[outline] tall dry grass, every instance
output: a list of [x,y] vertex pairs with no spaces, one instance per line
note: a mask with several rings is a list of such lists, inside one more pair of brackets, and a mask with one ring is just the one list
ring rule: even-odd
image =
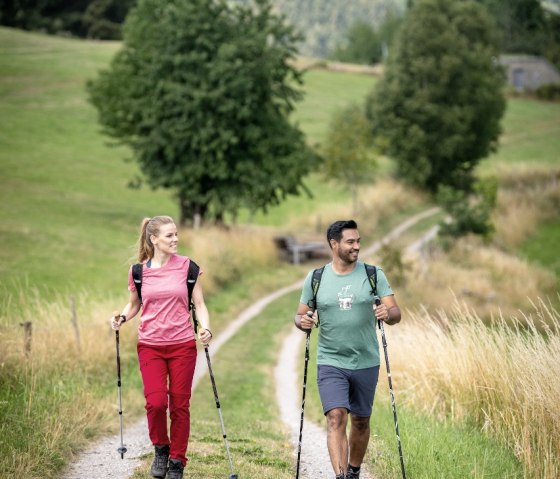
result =
[[555,169],[524,165],[513,169],[499,170],[500,185],[497,208],[494,218],[496,228],[495,243],[508,248],[514,248],[523,242],[530,234],[534,232],[539,224],[549,219],[557,217],[560,206],[560,169]]
[[244,226],[245,227],[231,227],[227,229],[215,227],[205,227],[200,230],[186,229],[180,232],[181,243],[185,246],[189,256],[193,258],[204,270],[204,285],[205,293],[211,294],[231,283],[235,283],[244,275],[256,269],[263,269],[272,270],[278,263],[278,252],[275,245],[273,232],[264,228]]
[[502,317],[496,318],[489,327],[472,309],[463,304],[455,303],[450,313],[429,314],[425,311],[409,313],[399,327],[388,329],[392,368],[396,385],[405,401],[429,413],[458,420],[473,420],[483,430],[507,443],[524,465],[524,477],[536,479],[557,479],[560,474],[560,314],[540,300],[530,314],[519,313],[515,327]]
[[500,315],[506,318],[516,315],[520,309],[527,309],[530,305],[530,298],[541,297],[556,299],[557,289],[557,279],[554,273],[476,238],[468,237],[456,241],[450,251],[444,252],[438,249],[419,255],[405,256],[405,282],[403,287],[398,288],[397,294],[402,305],[409,308],[414,308],[421,304],[430,311],[440,310],[451,311],[455,300],[464,301],[484,319]]
[[[346,219],[353,217],[358,223],[362,235],[370,241],[376,239],[370,236],[376,233],[379,237],[378,227],[396,215],[404,211],[410,211],[410,205],[424,205],[428,203],[426,194],[407,186],[390,178],[379,178],[372,185],[360,187],[358,191],[358,212],[353,216],[351,202],[334,201],[330,202],[324,201],[314,209],[312,213],[299,213],[283,226],[285,228],[302,234],[313,232],[324,238],[328,225],[337,220]],[[333,183],[325,183],[326,188],[339,188]]]
[[450,311],[455,299],[466,302],[469,306],[476,309],[478,315],[484,318],[501,315],[507,319],[530,306],[530,298],[541,297],[557,301],[557,278],[553,272],[519,257],[516,248],[534,232],[540,223],[557,216],[560,209],[560,170],[524,166],[499,172],[500,182],[497,207],[493,219],[497,231],[490,243],[473,236],[461,238],[455,241],[447,252],[435,245],[419,254],[402,255],[405,265],[405,281],[398,294],[404,306],[411,308],[421,304],[431,311],[440,309]]

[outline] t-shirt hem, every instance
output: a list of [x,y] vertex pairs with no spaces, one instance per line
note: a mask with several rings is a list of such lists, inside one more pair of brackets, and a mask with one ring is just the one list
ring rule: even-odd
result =
[[144,339],[138,339],[138,344],[143,344],[151,346],[166,346],[182,344],[187,343],[192,341],[196,341],[194,335],[193,337],[170,341],[152,341]]
[[341,363],[329,362],[322,362],[317,361],[317,366],[322,365],[331,366],[343,369],[350,370],[354,370],[352,371],[363,369],[367,369],[375,367],[380,366],[380,361],[374,362],[370,364],[364,365],[361,364],[356,366],[345,365],[339,364]]

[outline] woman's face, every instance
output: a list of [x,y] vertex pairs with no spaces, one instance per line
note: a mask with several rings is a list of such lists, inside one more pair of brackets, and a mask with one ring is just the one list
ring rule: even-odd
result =
[[150,238],[155,249],[165,254],[173,254],[177,252],[178,237],[176,225],[172,223],[161,225],[161,227],[158,235],[152,235]]

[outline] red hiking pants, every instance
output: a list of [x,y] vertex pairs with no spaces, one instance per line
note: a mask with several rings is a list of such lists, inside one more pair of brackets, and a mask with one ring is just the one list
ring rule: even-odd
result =
[[[143,381],[150,441],[155,445],[170,445],[170,458],[180,460],[184,466],[187,460],[186,453],[190,431],[190,401],[193,378],[196,362],[196,344],[194,340],[185,343],[163,346],[156,346],[139,343],[137,347],[140,369]],[[170,419],[170,437],[167,428],[167,411],[168,407]]]

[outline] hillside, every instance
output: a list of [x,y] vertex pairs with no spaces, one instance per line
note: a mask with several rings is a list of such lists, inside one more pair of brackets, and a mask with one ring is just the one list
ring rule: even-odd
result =
[[277,9],[286,16],[289,22],[305,35],[305,39],[300,48],[300,53],[307,56],[324,57],[330,52],[335,45],[344,39],[346,33],[351,25],[359,20],[369,22],[375,26],[379,25],[390,11],[403,11],[406,0],[353,0],[349,2],[345,0],[274,0]]

